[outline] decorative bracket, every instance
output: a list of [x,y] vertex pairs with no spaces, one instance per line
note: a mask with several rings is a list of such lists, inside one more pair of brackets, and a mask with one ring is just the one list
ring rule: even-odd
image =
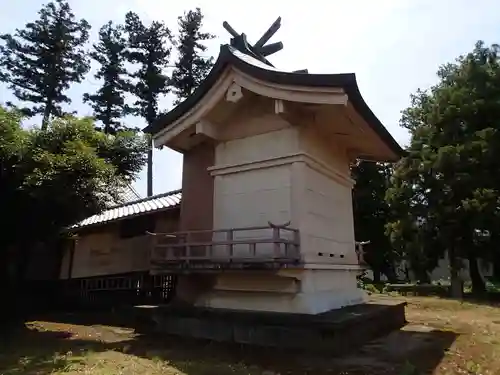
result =
[[274,101],[274,108],[275,114],[281,114],[285,112],[285,106],[283,100],[277,99],[275,100]]
[[285,222],[287,223],[279,224],[275,224],[270,221],[268,221],[268,225],[272,228],[285,228],[289,226],[290,226],[291,222],[292,221]]
[[217,130],[215,126],[211,123],[205,120],[203,120],[196,123],[195,128],[195,134],[201,134],[209,138],[213,139],[217,139]]

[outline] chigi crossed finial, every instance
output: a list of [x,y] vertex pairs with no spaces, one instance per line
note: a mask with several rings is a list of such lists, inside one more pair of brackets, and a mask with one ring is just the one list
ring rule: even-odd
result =
[[252,56],[267,64],[272,66],[266,57],[271,55],[283,49],[283,42],[277,42],[269,44],[266,44],[269,40],[277,31],[281,25],[281,17],[278,17],[276,20],[261,37],[253,46],[248,44],[245,33],[239,34],[225,21],[222,26],[232,35],[230,45],[241,52]]

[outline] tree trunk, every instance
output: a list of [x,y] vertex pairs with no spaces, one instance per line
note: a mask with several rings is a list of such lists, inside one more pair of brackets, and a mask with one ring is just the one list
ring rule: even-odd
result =
[[398,280],[394,267],[390,266],[387,266],[385,267],[383,272],[387,278],[387,279],[389,282],[390,283],[397,283],[398,281]]
[[428,273],[424,266],[421,264],[419,264],[413,267],[412,266],[412,270],[416,279],[418,279],[415,281],[419,284],[429,284],[430,282],[430,278]]
[[46,130],[50,119],[50,115],[52,110],[52,106],[51,102],[47,102],[47,103],[45,106],[42,121],[42,125],[41,129],[44,130]]
[[28,268],[29,262],[31,261],[30,256],[31,258],[31,244],[20,243],[17,250],[16,259],[16,263],[15,276],[17,285],[22,285],[26,279],[26,275]]
[[11,259],[10,248],[8,247],[4,247],[0,248],[0,282],[2,286],[8,286],[10,283],[10,269],[11,263],[10,265]]
[[426,270],[422,270],[419,275],[418,280],[420,284],[430,284],[430,277],[427,271]]
[[[2,297],[5,301],[15,301],[16,295],[10,293],[12,292],[9,268],[9,248],[5,247],[0,247],[0,282],[3,290]],[[11,308],[6,308],[0,309],[0,330],[5,331],[5,329],[9,324],[14,310],[11,306]]]
[[500,281],[500,259],[494,259],[493,264],[493,279],[496,281]]
[[373,282],[376,284],[381,282],[381,272],[377,270],[373,269],[372,271],[373,275]]
[[108,101],[106,109],[106,118],[103,122],[104,127],[103,128],[103,132],[106,134],[110,134],[111,132],[111,106],[109,102],[110,101]]
[[451,285],[450,294],[452,298],[463,299],[463,283],[460,277],[460,267],[458,267],[458,261],[455,255],[455,251],[452,247],[448,252],[450,272],[450,277]]
[[417,284],[426,284],[430,283],[430,280],[426,265],[422,260],[419,255],[410,258],[409,263],[409,267],[413,274],[412,276],[414,277]]
[[411,280],[410,275],[410,268],[405,263],[404,268],[405,281],[408,283],[410,283]]
[[500,281],[500,252],[495,248],[494,248],[490,250],[492,252],[493,256],[492,262],[493,270],[492,279],[496,281]]
[[481,275],[476,257],[469,253],[468,259],[469,263],[469,272],[472,284],[472,293],[475,295],[480,295],[486,293],[486,286],[484,281]]
[[456,272],[451,274],[451,284],[450,295],[452,298],[461,299],[463,298],[463,283],[460,277],[460,276],[455,275],[458,273]]
[[149,197],[153,195],[153,152],[152,145],[150,145],[150,149],[148,150],[147,161],[147,196]]

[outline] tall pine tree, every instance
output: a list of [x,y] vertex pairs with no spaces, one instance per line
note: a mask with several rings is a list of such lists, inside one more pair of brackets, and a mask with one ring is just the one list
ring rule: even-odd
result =
[[94,44],[90,57],[100,64],[100,69],[95,73],[94,77],[103,81],[102,87],[94,94],[84,93],[84,102],[90,103],[94,113],[94,117],[102,123],[102,128],[97,128],[108,134],[114,134],[118,131],[124,129],[120,120],[125,113],[126,109],[124,94],[127,87],[125,63],[125,54],[127,42],[123,35],[123,26],[116,26],[110,21],[100,29],[98,43]]
[[[128,35],[129,50],[127,52],[127,58],[130,63],[137,65],[137,70],[129,75],[133,80],[130,85],[130,91],[137,99],[130,108],[129,112],[134,115],[143,117],[148,125],[152,124],[158,116],[158,102],[160,95],[169,93],[169,79],[163,74],[163,70],[169,65],[171,50],[170,42],[172,37],[169,29],[164,23],[155,21],[145,26],[137,14],[130,12],[126,14],[125,28]],[[153,151],[151,146],[148,152],[147,185],[147,196],[153,195],[152,162]]]
[[46,128],[51,116],[61,117],[65,114],[60,104],[71,103],[71,99],[63,93],[73,84],[81,82],[90,67],[85,53],[84,46],[88,39],[90,26],[84,19],[76,20],[67,1],[61,0],[56,0],[42,7],[39,13],[39,19],[29,23],[22,30],[17,29],[14,35],[8,34],[1,35],[0,40],[4,42],[0,47],[0,81],[6,82],[13,91],[15,97],[23,102],[32,103],[31,107],[22,109],[24,113],[29,116],[43,114],[42,128]]
[[[464,259],[468,260],[473,292],[482,293],[486,289],[478,264],[478,259],[493,259],[498,256],[498,236],[500,221],[500,180],[496,177],[500,168],[500,133],[499,128],[500,108],[500,46],[487,47],[479,41],[472,52],[458,58],[456,62],[442,66],[438,72],[439,82],[428,91],[419,91],[413,98],[411,106],[403,112],[402,125],[410,131],[412,136],[408,156],[402,160],[396,169],[393,187],[389,191],[388,197],[392,207],[399,208],[400,216],[390,227],[393,238],[399,238],[418,229],[417,234],[432,246],[427,246],[423,253],[428,254],[445,251],[450,259],[450,275],[454,294],[460,294],[459,270]],[[412,218],[409,224],[405,218]]]
[[183,16],[178,17],[179,34],[175,41],[176,47],[178,52],[178,56],[172,76],[171,83],[174,92],[177,98],[176,103],[186,99],[199,85],[208,73],[213,64],[213,57],[204,57],[203,54],[208,48],[201,42],[212,39],[216,36],[209,33],[205,33],[201,31],[203,18],[200,7],[193,11],[185,12]]
[[396,278],[396,274],[394,268],[397,257],[397,255],[386,233],[385,225],[389,222],[389,207],[385,200],[386,192],[390,184],[390,180],[392,169],[390,165],[381,163],[376,163],[368,161],[360,161],[351,167],[351,174],[356,182],[353,189],[353,209],[356,240],[365,241],[369,240],[370,244],[364,247],[364,258],[372,270],[375,282],[380,282],[380,278],[381,274],[385,274],[390,281],[394,282]]

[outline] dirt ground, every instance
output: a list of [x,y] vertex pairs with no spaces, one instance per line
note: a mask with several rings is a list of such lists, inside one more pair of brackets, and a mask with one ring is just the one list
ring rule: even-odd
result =
[[424,297],[407,297],[407,319],[410,323],[403,329],[364,346],[349,355],[341,357],[329,357],[224,345],[165,336],[157,337],[147,337],[136,334],[133,329],[113,326],[69,323],[71,317],[48,317],[43,320],[29,322],[0,337],[0,375],[25,374],[85,374],[106,375],[110,374],[169,375],[225,375],[229,374],[272,375],[280,374],[407,375],[428,374],[441,375],[464,374],[500,374],[500,308],[484,304],[475,304]]

